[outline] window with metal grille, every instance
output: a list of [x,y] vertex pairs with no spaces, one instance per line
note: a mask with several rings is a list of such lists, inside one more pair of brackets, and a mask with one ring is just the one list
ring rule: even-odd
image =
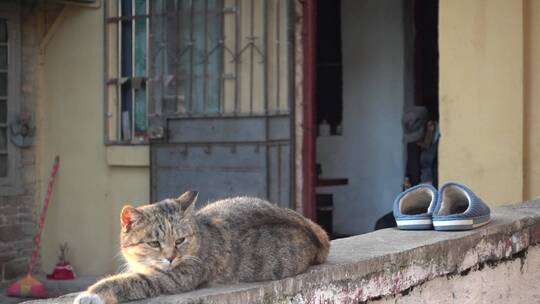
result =
[[206,115],[225,116],[263,114],[268,115],[289,113],[291,100],[292,52],[290,19],[292,0],[117,0],[107,2],[105,39],[107,54],[106,59],[107,75],[105,135],[108,143],[144,143],[147,138],[148,115],[170,115],[187,116]]
[[107,17],[106,21],[105,38],[107,54],[105,60],[107,77],[106,82],[107,86],[105,94],[106,98],[106,138],[107,142],[132,143],[142,143],[146,142],[147,116],[147,104],[148,96],[147,91],[148,71],[147,67],[148,55],[148,22],[149,0],[117,0],[115,1],[107,1],[106,10]]

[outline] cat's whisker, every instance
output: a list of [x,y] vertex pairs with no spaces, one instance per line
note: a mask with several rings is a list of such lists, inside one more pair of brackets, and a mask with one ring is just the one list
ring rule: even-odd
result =
[[126,272],[128,271],[130,267],[128,263],[123,263],[118,266],[118,272],[122,272],[120,273]]
[[117,261],[119,264],[118,268],[118,272],[127,272],[129,269],[130,268],[129,263],[125,258],[122,253],[123,252],[118,252],[118,253],[114,255],[113,260]]
[[195,256],[187,255],[186,255],[182,257],[181,261],[187,260],[191,260],[201,264],[204,262],[201,259]]

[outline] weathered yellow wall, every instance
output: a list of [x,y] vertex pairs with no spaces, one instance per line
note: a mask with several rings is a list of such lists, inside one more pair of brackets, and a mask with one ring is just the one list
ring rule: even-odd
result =
[[523,128],[524,124],[523,117],[523,3],[519,0],[441,0],[439,31],[440,71],[439,93],[440,97],[440,124],[442,136],[439,149],[439,163],[440,181],[453,180],[463,182],[469,185],[492,206],[510,202],[516,202],[523,199]]
[[525,199],[529,199],[540,196],[540,1],[534,0],[528,0],[524,2],[525,22],[525,42],[526,46],[525,57],[525,100],[524,117],[525,121],[524,128],[525,151],[524,172],[525,181],[524,190]]
[[[103,141],[103,10],[74,7],[68,7],[62,22],[50,40],[43,57],[42,80],[39,104],[40,119],[38,141],[40,165],[39,171],[42,200],[52,160],[56,154],[60,155],[61,161],[57,182],[47,218],[43,242],[43,262],[45,271],[50,271],[56,262],[58,244],[67,241],[71,249],[70,259],[77,273],[82,275],[101,274],[115,270],[119,260],[114,258],[118,251],[119,211],[124,202],[146,203],[149,197],[149,172],[143,161],[148,155],[147,147],[140,147],[136,154],[118,147],[108,150]],[[136,166],[129,167],[129,159],[133,159]]]

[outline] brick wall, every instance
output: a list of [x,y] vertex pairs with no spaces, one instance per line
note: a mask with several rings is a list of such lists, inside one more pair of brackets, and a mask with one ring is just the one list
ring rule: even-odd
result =
[[[38,181],[36,171],[36,145],[26,149],[19,149],[21,162],[17,165],[20,172],[21,193],[13,196],[0,196],[0,283],[17,278],[27,271],[27,266],[33,246],[33,237],[36,231],[38,214],[41,204],[37,190],[38,183],[48,181]],[[30,114],[35,123],[38,101],[39,58],[40,54],[39,44],[61,9],[60,5],[42,4],[30,4],[21,6],[21,22],[20,26],[21,40],[21,80],[20,109],[22,113]],[[39,125],[36,132],[40,132]],[[37,271],[41,270],[38,264]]]

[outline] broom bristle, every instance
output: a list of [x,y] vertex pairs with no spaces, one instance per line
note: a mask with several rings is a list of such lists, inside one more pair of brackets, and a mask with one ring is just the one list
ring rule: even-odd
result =
[[29,274],[26,277],[12,284],[7,288],[6,292],[8,296],[15,297],[24,297],[41,298],[45,298],[47,295],[44,285],[35,279]]

